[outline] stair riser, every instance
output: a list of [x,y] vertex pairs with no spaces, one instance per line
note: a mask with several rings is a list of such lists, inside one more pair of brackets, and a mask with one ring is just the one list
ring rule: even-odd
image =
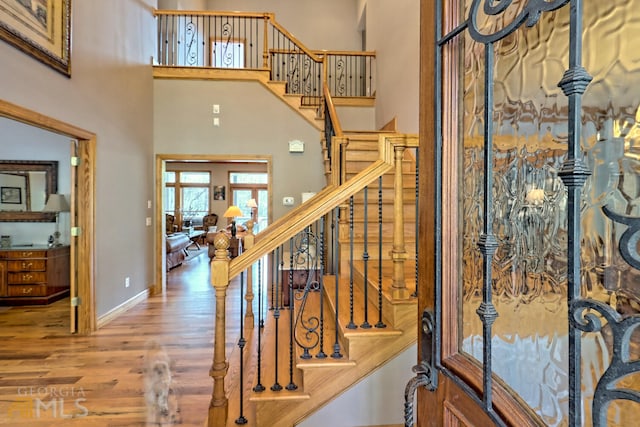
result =
[[[415,188],[409,188],[405,187],[402,191],[403,197],[403,203],[405,207],[412,207],[415,211]],[[367,191],[367,204],[377,206],[378,202],[378,190],[377,185],[370,187]],[[383,188],[382,197],[382,201],[383,205],[394,205],[394,191],[392,188],[386,189]],[[360,204],[364,204],[364,191],[354,194],[354,205]]]
[[[393,222],[395,215],[395,207],[391,204],[382,204],[382,219],[383,223]],[[404,205],[403,214],[405,223],[409,222],[414,224],[416,215],[415,210],[415,205],[411,204]],[[367,206],[367,215],[368,221],[377,224],[379,215],[377,202],[374,206],[370,202]],[[363,223],[364,217],[364,204],[358,205],[354,204],[353,218],[355,222]],[[345,213],[346,217],[345,221],[348,221],[350,213],[348,208]]]
[[[372,161],[348,161],[346,165],[346,170],[347,174],[357,173],[363,170],[367,167],[371,165]],[[402,166],[402,170],[404,174],[411,174],[415,177],[415,166],[413,162],[407,161],[403,161]]]
[[[382,175],[383,186],[383,190],[394,188],[395,182],[395,177],[394,173],[389,173]],[[413,188],[415,191],[415,173],[403,173],[403,184],[404,188]],[[376,192],[378,188],[378,181],[376,181],[369,186],[371,192],[374,188]],[[347,173],[346,176],[347,180],[355,176],[357,174]]]
[[[355,242],[353,245],[353,259],[358,261],[363,260],[364,248],[364,244],[360,242]],[[370,241],[367,250],[369,261],[371,264],[380,259],[379,254],[378,247],[372,247]],[[415,259],[415,246],[414,242],[409,242],[405,241],[405,255],[407,260],[411,260]],[[384,243],[382,249],[382,260],[390,260],[393,247],[392,243]],[[351,252],[348,246],[340,251],[341,261],[348,262],[351,257]]]
[[[366,228],[369,240],[372,243],[377,243],[379,240],[379,224],[370,220],[367,224]],[[361,222],[353,222],[353,233],[355,241],[363,241],[365,232],[365,224]],[[391,222],[382,222],[382,231],[383,241],[385,236],[393,236],[394,232],[394,224]],[[415,224],[410,222],[405,222],[403,229],[405,238],[413,236],[416,234]],[[348,229],[349,232],[343,238],[348,238],[352,230]]]
[[[397,304],[385,297],[383,300],[383,305],[382,312],[384,321],[395,328],[403,330],[415,327],[416,319],[415,304]],[[368,294],[369,301],[372,306],[376,307],[374,317],[377,322],[378,314],[377,308],[378,304],[377,272],[374,276],[370,273],[368,278],[370,284]],[[354,276],[354,285],[361,293],[364,286],[364,277],[358,270]],[[413,285],[409,289],[413,294]],[[408,279],[406,271],[405,273],[405,279]]]

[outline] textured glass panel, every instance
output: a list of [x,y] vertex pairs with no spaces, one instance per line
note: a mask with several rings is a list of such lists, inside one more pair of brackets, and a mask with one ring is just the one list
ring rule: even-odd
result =
[[[569,36],[568,11],[566,7],[559,11],[543,13],[539,23],[531,28],[522,27],[495,45],[494,68],[494,99],[493,227],[499,245],[492,264],[494,304],[499,315],[493,326],[493,370],[538,413],[547,425],[565,425],[567,421],[568,376],[566,260],[567,256],[566,192],[558,174],[567,153],[567,100],[557,85],[568,66]],[[621,235],[628,226],[614,223],[603,214],[602,207],[607,205],[617,213],[640,217],[640,112],[640,53],[633,41],[640,27],[640,0],[618,1],[585,2],[584,66],[594,78],[584,97],[582,121],[584,160],[593,173],[585,185],[582,202],[581,283],[583,296],[603,301],[625,314],[638,313],[640,308],[640,273],[621,258],[618,246]],[[475,312],[482,300],[482,255],[477,246],[483,224],[483,186],[484,45],[473,42],[467,33],[464,43],[463,116],[461,204],[463,229],[461,261],[462,321],[461,349],[482,362],[482,323]],[[584,421],[590,426],[590,401],[597,381],[610,362],[611,340],[606,331],[599,334],[583,334],[583,393],[585,398]],[[508,25],[527,1],[513,3],[501,16],[482,21],[480,27],[490,32]],[[613,404],[609,412],[610,425],[630,425],[638,406]],[[638,357],[638,336],[632,337],[632,352]],[[467,11],[471,2],[465,1]]]

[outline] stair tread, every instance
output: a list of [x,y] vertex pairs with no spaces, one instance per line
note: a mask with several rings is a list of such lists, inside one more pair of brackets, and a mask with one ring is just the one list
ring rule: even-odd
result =
[[311,399],[311,395],[309,393],[305,393],[299,390],[286,390],[284,385],[282,391],[274,391],[269,388],[262,392],[254,393],[249,397],[249,401],[254,402],[261,402],[274,400],[278,400],[297,401],[297,402],[304,401]]

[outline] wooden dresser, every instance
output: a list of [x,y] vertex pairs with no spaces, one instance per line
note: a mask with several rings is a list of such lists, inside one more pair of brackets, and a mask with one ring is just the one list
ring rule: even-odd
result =
[[44,246],[32,246],[34,247],[10,248],[0,248],[0,305],[40,305],[47,304],[69,295],[70,277],[70,246],[62,246],[51,248]]

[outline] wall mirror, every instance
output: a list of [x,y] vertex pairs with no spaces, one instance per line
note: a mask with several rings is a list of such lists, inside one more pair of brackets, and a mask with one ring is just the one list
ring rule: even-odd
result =
[[58,161],[0,160],[0,222],[55,222],[55,212],[42,212],[49,195],[57,192]]

